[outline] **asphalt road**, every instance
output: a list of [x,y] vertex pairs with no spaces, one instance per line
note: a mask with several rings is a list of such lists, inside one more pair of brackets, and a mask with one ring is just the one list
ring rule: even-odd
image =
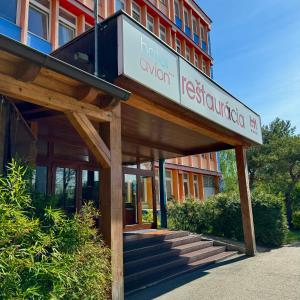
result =
[[166,300],[197,299],[222,300],[233,299],[246,300],[250,299],[261,300],[266,300],[270,299],[275,300],[300,300],[300,243],[291,245],[261,253],[254,257],[248,258],[241,256],[235,258],[231,261],[229,260],[210,267],[206,269],[196,271],[165,282],[153,287],[145,289],[126,298],[128,300],[142,300],[153,299]]

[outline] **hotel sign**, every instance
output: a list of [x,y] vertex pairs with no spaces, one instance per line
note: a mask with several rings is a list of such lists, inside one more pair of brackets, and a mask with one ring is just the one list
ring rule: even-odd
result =
[[119,30],[118,39],[118,75],[124,75],[169,99],[208,119],[257,143],[262,143],[260,117],[255,113],[227,92],[212,80],[207,77],[151,34],[127,17],[123,15],[118,20],[118,26]]

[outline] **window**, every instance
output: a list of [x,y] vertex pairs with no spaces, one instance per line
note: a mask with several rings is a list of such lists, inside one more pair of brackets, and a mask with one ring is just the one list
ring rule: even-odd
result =
[[165,0],[160,0],[160,3],[164,5],[165,7],[167,5],[167,1]]
[[180,18],[180,9],[179,2],[176,0],[175,0],[174,4],[175,16],[179,18]]
[[67,213],[71,213],[75,212],[76,208],[75,204],[76,192],[76,170],[74,169],[66,168],[62,168],[58,167],[57,169],[56,167],[55,186],[55,195],[58,197],[59,201],[59,206],[63,208]]
[[193,22],[192,20],[193,28],[193,33],[198,35],[198,23],[196,18],[194,16],[193,18]]
[[18,2],[17,0],[13,0],[5,1],[1,0],[0,3],[0,17],[4,18],[5,19],[14,23],[16,23],[17,13],[17,6]]
[[207,176],[203,175],[204,186],[205,198],[206,198],[210,196],[215,194],[215,178],[212,176]]
[[209,153],[210,159],[213,160],[214,159],[213,154],[214,153]]
[[136,21],[140,22],[141,20],[141,10],[140,6],[138,6],[134,1],[132,4],[132,16]]
[[185,199],[188,199],[190,196],[189,181],[189,174],[187,173],[183,173],[183,183],[184,191]]
[[198,175],[193,174],[195,175],[193,175],[193,179],[194,195],[195,199],[199,199],[199,190],[198,179]]
[[181,53],[181,41],[178,39],[176,39],[176,50],[180,55]]
[[165,43],[166,41],[166,27],[162,25],[160,25],[160,39],[164,41]]
[[205,41],[205,31],[203,26],[201,24],[200,29],[200,33],[201,41]]
[[147,21],[146,25],[147,29],[153,33],[154,31],[154,18],[149,14],[147,14]]
[[31,1],[30,4],[29,8],[28,27],[28,31],[46,40],[48,40],[49,36],[49,2],[47,1],[41,0],[39,1]]
[[60,8],[59,13],[59,46],[61,46],[68,42],[74,38],[76,34],[76,17],[70,14],[66,11]]
[[186,27],[190,27],[189,20],[189,14],[187,9],[185,7],[184,12],[184,20],[185,24],[184,24]]
[[206,63],[204,59],[202,61],[202,70],[205,74],[207,72]]
[[125,9],[125,5],[124,0],[116,0],[115,4],[115,8],[117,12],[119,10],[123,10]]
[[194,56],[194,63],[197,68],[199,67],[198,55],[195,51]]
[[100,205],[99,200],[99,171],[82,170],[82,202],[85,203],[85,202],[92,201],[95,207],[99,208]]
[[172,176],[172,172],[170,170],[166,170],[166,189],[167,199],[169,200],[173,198],[173,189]]
[[32,179],[35,192],[46,195],[47,193],[47,178],[48,170],[46,166],[37,166],[34,171],[33,174],[33,179]]
[[202,159],[206,159],[206,158],[205,154],[201,154]]
[[189,62],[190,60],[190,48],[188,47],[186,47],[186,58]]

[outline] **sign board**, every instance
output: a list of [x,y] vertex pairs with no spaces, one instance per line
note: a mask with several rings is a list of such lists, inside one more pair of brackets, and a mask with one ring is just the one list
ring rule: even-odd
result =
[[122,15],[118,20],[118,45],[119,49],[118,58],[118,75],[124,75],[167,98],[181,105],[205,118],[255,142],[261,144],[262,140],[260,117],[246,106],[228,93],[212,80],[202,73],[162,42],[156,37],[126,16]]

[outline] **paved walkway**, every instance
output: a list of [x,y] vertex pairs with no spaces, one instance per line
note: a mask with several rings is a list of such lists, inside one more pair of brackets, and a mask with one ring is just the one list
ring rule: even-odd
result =
[[235,258],[233,262],[227,261],[203,270],[199,270],[165,282],[159,285],[144,290],[127,297],[126,299],[138,300],[157,299],[163,300],[200,299],[218,300],[237,299],[242,300],[247,299],[264,300],[268,299],[277,300],[300,300],[300,243],[258,254],[255,258],[246,258],[242,256]]

